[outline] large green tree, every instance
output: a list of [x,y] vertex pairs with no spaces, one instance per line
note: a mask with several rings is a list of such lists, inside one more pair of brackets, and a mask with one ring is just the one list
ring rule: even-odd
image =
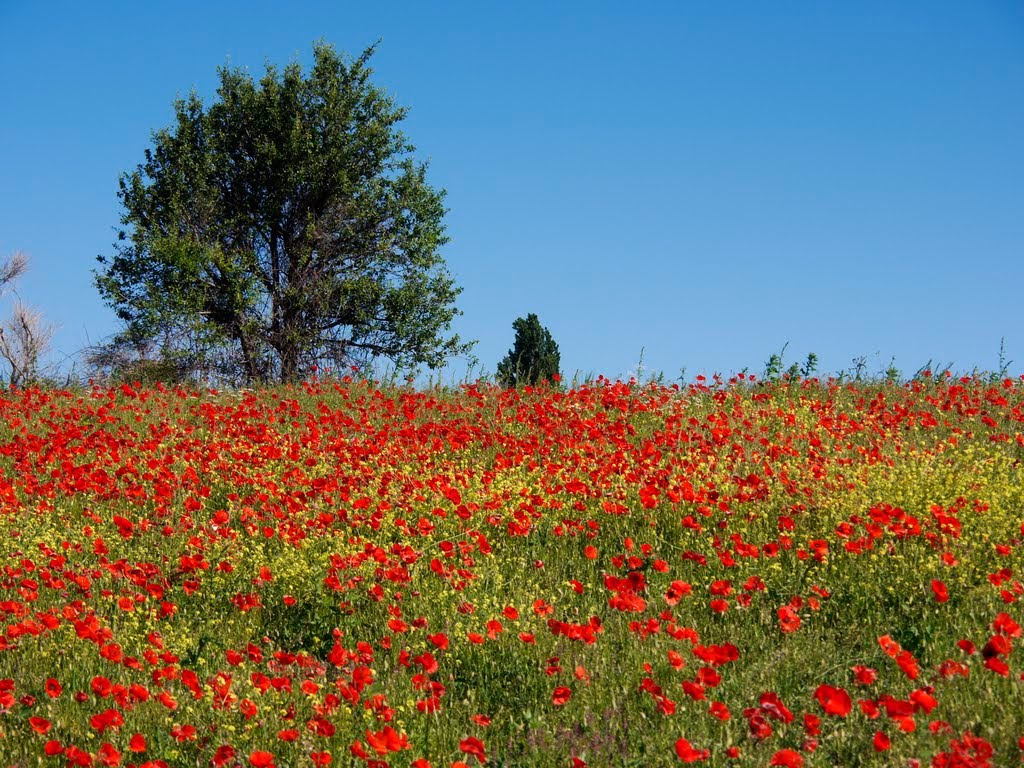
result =
[[513,347],[499,363],[496,372],[498,382],[505,387],[515,387],[523,385],[535,385],[542,381],[554,381],[559,376],[560,356],[558,347],[549,330],[541,325],[536,314],[531,313],[525,318],[520,317],[513,322],[515,338]]
[[439,250],[445,242],[443,190],[433,189],[426,181],[426,165],[411,157],[414,148],[397,127],[407,113],[370,81],[372,47],[353,61],[337,54],[329,44],[317,44],[308,76],[296,62],[279,71],[269,64],[258,83],[242,69],[220,68],[217,96],[207,107],[195,93],[175,102],[172,126],[154,133],[143,164],[120,177],[119,196],[125,210],[113,257],[98,257],[97,288],[125,325],[114,343],[139,349],[159,347],[164,357],[188,360],[188,366],[245,382],[297,380],[313,366],[361,364],[382,355],[400,366],[438,367],[470,347],[449,331],[459,290],[445,267]]

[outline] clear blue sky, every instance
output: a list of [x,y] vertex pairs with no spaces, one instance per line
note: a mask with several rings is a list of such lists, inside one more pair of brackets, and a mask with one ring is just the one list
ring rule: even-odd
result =
[[431,167],[429,179],[449,192],[447,263],[463,287],[459,334],[480,340],[475,353],[490,372],[512,344],[512,320],[535,311],[560,344],[564,371],[620,376],[635,371],[642,347],[645,367],[672,375],[761,368],[788,340],[787,363],[816,351],[825,369],[838,371],[862,354],[877,371],[892,358],[909,373],[931,358],[963,369],[995,367],[1001,336],[1017,371],[1024,369],[1024,5],[1016,0],[824,3],[812,2],[644,3],[638,12],[621,3],[491,3],[54,2],[0,1],[0,255],[23,248],[34,261],[19,293],[60,325],[56,346],[67,354],[116,330],[115,320],[90,283],[97,253],[110,254],[118,217],[117,176],[140,162],[152,131],[170,123],[172,99],[194,87],[206,98],[213,93],[218,65],[245,66],[258,76],[266,62],[310,61],[312,41],[322,38],[353,54],[380,38],[375,80],[412,111],[403,128]]

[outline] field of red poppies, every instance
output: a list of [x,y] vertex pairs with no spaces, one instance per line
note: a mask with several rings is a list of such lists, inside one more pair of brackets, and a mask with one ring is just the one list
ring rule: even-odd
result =
[[600,380],[574,389],[504,390],[485,385],[424,391],[345,380],[238,393],[132,388],[7,392],[0,397],[0,761],[5,766],[658,766],[691,763],[721,766],[1007,766],[1020,764],[1024,738],[1024,663],[1021,658],[1024,545],[1024,381],[922,376],[906,384],[700,379],[682,388]]

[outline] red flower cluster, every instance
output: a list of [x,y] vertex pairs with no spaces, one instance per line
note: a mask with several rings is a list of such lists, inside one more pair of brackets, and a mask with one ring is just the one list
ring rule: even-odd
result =
[[1024,591],[1024,383],[923,375],[906,385],[790,380],[765,385],[746,376],[668,387],[602,380],[572,389],[503,390],[479,383],[452,391],[391,388],[349,379],[238,393],[130,386],[69,391],[11,390],[0,396],[0,747],[9,765],[169,768],[169,764],[267,767],[288,765],[447,768],[508,762],[536,765],[614,765],[641,751],[653,762],[792,766],[840,764],[855,750],[939,768],[1018,764],[1024,692],[1019,651]]

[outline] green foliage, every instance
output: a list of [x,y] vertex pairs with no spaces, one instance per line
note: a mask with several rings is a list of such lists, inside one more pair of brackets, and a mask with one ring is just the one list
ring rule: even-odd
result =
[[859,356],[852,359],[852,365],[851,372],[853,380],[857,382],[864,380],[867,369],[867,358],[864,356]]
[[519,318],[512,323],[515,334],[514,346],[498,365],[497,372],[497,380],[502,386],[511,388],[523,385],[534,385],[545,380],[553,381],[559,374],[560,356],[557,344],[548,329],[542,326],[536,314],[531,313],[525,318]]
[[131,345],[126,342],[116,344],[95,346],[86,350],[83,358],[89,379],[107,382],[112,385],[126,384],[145,386],[154,386],[158,384],[197,386],[205,376],[200,375],[200,361],[182,349],[177,349],[170,345],[159,347],[155,345]]
[[1005,337],[1001,337],[1000,343],[997,369],[990,375],[990,379],[995,382],[1005,379],[1008,375],[1009,368],[1013,361],[1007,359],[1005,343]]
[[810,378],[818,369],[819,359],[816,353],[810,352],[802,366],[794,361],[788,368],[783,369],[785,353],[790,343],[786,342],[778,353],[773,353],[766,362],[762,380],[776,382],[784,379],[786,380],[795,381],[801,378],[806,379]]
[[895,384],[899,383],[902,378],[901,372],[895,363],[895,357],[892,357],[889,364],[884,373],[884,379],[890,383]]
[[119,196],[125,211],[113,258],[98,257],[103,266],[94,279],[102,297],[126,325],[115,343],[138,346],[147,342],[185,352],[203,374],[246,382],[299,379],[313,365],[341,367],[384,356],[397,365],[439,367],[471,346],[447,332],[458,311],[453,303],[459,292],[438,251],[445,242],[443,193],[426,182],[426,166],[411,159],[412,146],[397,127],[407,113],[370,81],[372,48],[348,62],[326,44],[314,45],[314,63],[307,76],[296,62],[279,71],[270,64],[258,84],[244,70],[221,68],[216,99],[207,107],[195,93],[174,103],[174,124],[153,134],[153,144],[136,170],[121,176]]
[[810,378],[816,371],[818,367],[818,357],[815,352],[810,352],[807,357],[805,363],[800,370],[800,374],[805,378]]
[[780,379],[783,369],[784,354],[789,342],[786,342],[783,346],[779,353],[772,354],[765,364],[765,368],[762,379],[766,381],[777,381]]

